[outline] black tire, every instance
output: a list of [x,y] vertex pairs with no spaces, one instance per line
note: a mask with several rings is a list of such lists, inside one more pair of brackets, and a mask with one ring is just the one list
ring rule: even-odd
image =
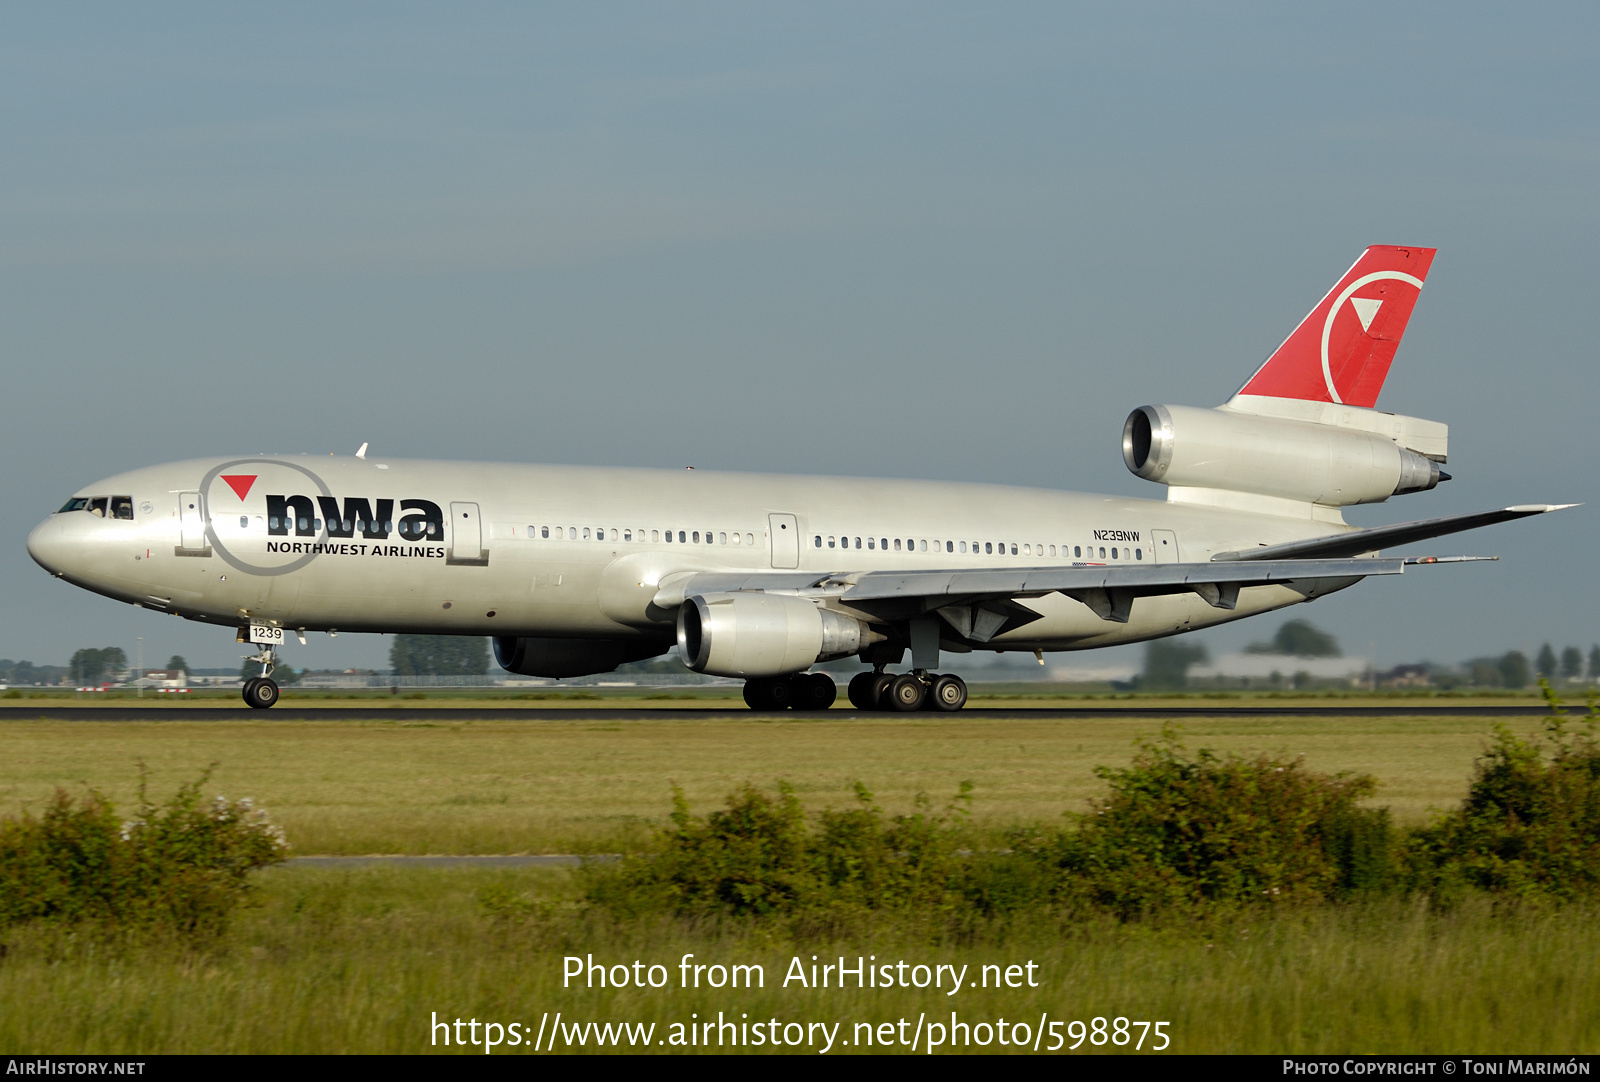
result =
[[244,692],[245,701],[253,709],[267,709],[271,707],[279,700],[279,686],[269,678],[256,678],[246,684]]
[[792,678],[784,677],[769,680],[767,694],[770,705],[769,709],[781,710],[788,709],[796,705],[795,688]]
[[928,708],[935,711],[953,712],[961,710],[966,703],[968,695],[965,683],[959,676],[948,674],[935,677],[928,697]]
[[799,674],[791,678],[791,687],[793,694],[793,708],[797,710],[818,711],[830,709],[837,698],[837,687],[830,674],[819,673]]
[[772,681],[761,678],[755,678],[746,681],[743,690],[743,697],[749,707],[753,710],[759,711],[777,709],[772,702],[769,692]]
[[788,709],[795,701],[794,690],[791,683],[791,677],[778,677],[776,678],[754,678],[747,681],[744,688],[744,699],[751,709],[759,711],[774,711]]
[[888,689],[887,696],[892,709],[901,712],[913,712],[921,709],[928,690],[916,675],[907,673],[894,678]]
[[870,696],[875,710],[893,710],[889,697],[889,689],[897,678],[896,674],[885,673],[875,674],[870,690]]
[[847,696],[852,705],[859,710],[868,711],[879,709],[873,691],[878,674],[870,671],[857,674],[847,684]]
[[246,680],[242,687],[242,696],[245,703],[250,705],[255,684],[261,678],[250,678]]

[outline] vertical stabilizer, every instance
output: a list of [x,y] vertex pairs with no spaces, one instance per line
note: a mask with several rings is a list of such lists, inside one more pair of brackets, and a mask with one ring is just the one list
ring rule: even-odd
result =
[[1238,392],[1238,396],[1259,396],[1345,404],[1369,408],[1374,406],[1436,251],[1420,247],[1370,246],[1311,312]]

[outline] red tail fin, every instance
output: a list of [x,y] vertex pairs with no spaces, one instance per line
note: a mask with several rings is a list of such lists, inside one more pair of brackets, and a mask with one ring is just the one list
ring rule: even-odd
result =
[[1241,394],[1323,401],[1370,407],[1374,406],[1436,251],[1430,248],[1375,246],[1369,248],[1241,389]]

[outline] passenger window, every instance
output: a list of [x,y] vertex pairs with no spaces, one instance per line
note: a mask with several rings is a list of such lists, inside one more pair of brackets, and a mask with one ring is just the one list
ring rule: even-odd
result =
[[831,549],[836,547],[835,542],[835,537],[830,535],[828,538],[827,547]]
[[1031,555],[1031,545],[1027,544],[1023,544],[1023,555]]
[[992,554],[992,543],[985,543],[985,554]]
[[653,542],[660,542],[660,534],[659,530],[650,530],[650,540]]
[[814,547],[818,548],[822,547],[822,535],[814,535]]
[[927,552],[927,540],[923,540],[919,542],[919,551]]
[[719,532],[718,537],[719,539],[718,544],[727,544],[727,534],[724,532]]
[[874,550],[876,546],[875,539],[869,537],[867,540],[867,550]]
[[897,538],[894,541],[894,551],[901,551],[902,547],[902,543],[901,539]]
[[1142,560],[1142,548],[1135,548],[1135,560]]
[[745,533],[746,545],[754,545],[754,538],[752,533]]
[[679,543],[686,543],[686,532],[681,530],[677,534],[677,539]]
[[1106,551],[1103,546],[1099,548],[1099,558],[1104,559],[1106,556]]
[[1048,555],[1052,557],[1056,556],[1056,545],[1050,545]]
[[1111,558],[1115,560],[1118,558],[1118,550],[1115,546],[1111,550]]
[[963,554],[967,552],[967,543],[963,541],[959,543],[959,551]]
[[1081,558],[1082,554],[1081,546],[1074,546],[1073,553],[1075,558]]
[[741,544],[741,534],[737,532],[732,534],[732,543],[737,546],[737,545]]

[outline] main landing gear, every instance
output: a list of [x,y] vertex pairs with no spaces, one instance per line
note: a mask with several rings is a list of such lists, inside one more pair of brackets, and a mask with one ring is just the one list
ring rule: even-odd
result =
[[820,673],[802,673],[770,678],[757,678],[746,681],[743,693],[746,702],[753,710],[825,710],[831,707],[837,698],[837,688],[830,675]]
[[934,674],[919,670],[901,674],[894,674],[878,671],[860,673],[850,681],[847,690],[848,700],[861,711],[883,710],[910,712],[921,710],[958,711],[966,704],[968,692],[964,681],[954,674]]
[[243,687],[242,695],[246,704],[255,709],[266,709],[272,707],[279,699],[279,686],[269,677],[275,666],[275,647],[269,644],[263,646],[260,654],[247,656],[246,660],[259,662],[262,666],[262,674],[246,681]]

